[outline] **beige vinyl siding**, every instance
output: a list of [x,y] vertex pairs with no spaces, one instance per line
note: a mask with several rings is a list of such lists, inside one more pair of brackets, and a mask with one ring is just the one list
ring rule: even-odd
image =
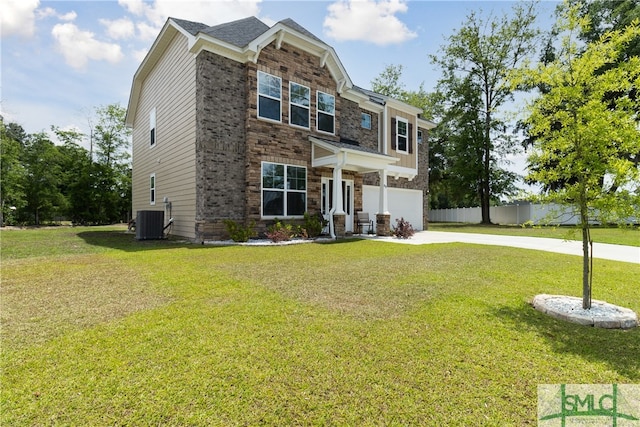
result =
[[[138,210],[162,210],[166,207],[162,200],[166,197],[172,204],[171,214],[174,219],[172,234],[191,238],[195,238],[195,216],[196,196],[195,173],[195,110],[196,106],[195,89],[195,58],[188,52],[187,39],[181,34],[176,32],[167,49],[143,82],[133,127],[133,211],[135,215]],[[151,148],[149,144],[149,115],[152,108],[156,108],[156,145]],[[152,207],[149,202],[149,176],[152,172],[156,174],[156,204]]]
[[[387,139],[387,153],[392,156],[399,158],[401,160],[394,165],[397,166],[406,168],[417,169],[417,146],[416,142],[417,138],[417,131],[416,116],[401,111],[393,108],[389,107],[388,112]],[[411,154],[400,153],[392,149],[392,122],[391,118],[400,117],[406,119],[411,125],[412,134],[410,140],[412,145]]]

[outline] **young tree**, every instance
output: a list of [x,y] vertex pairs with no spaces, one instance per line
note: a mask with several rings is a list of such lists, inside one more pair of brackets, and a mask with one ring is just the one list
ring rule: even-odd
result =
[[[480,201],[483,223],[490,223],[490,206],[493,195],[492,183],[497,176],[503,184],[512,177],[499,167],[500,155],[515,149],[512,138],[505,138],[504,126],[498,115],[499,108],[512,99],[513,90],[508,83],[508,73],[535,50],[535,40],[539,32],[534,26],[536,16],[534,3],[518,3],[514,8],[511,15],[504,15],[500,19],[492,18],[486,21],[473,12],[468,17],[462,28],[448,38],[446,45],[441,46],[441,56],[431,55],[432,62],[442,67],[443,75],[439,83],[439,90],[443,93],[443,97],[452,103],[455,107],[448,117],[464,127],[456,137],[465,138],[470,150],[475,152],[480,149],[480,155],[467,160],[474,160],[474,168],[480,168],[481,174],[476,185]],[[471,114],[477,116],[471,122],[464,120]],[[464,116],[454,118],[450,115],[456,112]],[[478,129],[478,121],[482,125]]]
[[638,155],[638,142],[640,138],[640,126],[637,112],[640,105],[636,94],[640,84],[640,57],[632,56],[620,63],[620,57],[630,44],[638,41],[640,34],[639,22],[635,21],[623,30],[607,32],[583,49],[576,41],[576,36],[588,29],[589,17],[579,18],[578,7],[569,7],[563,13],[559,27],[564,35],[561,47],[554,61],[531,68],[524,68],[518,72],[514,82],[532,87],[545,87],[544,92],[529,105],[527,124],[534,139],[534,150],[530,156],[530,179],[543,185],[545,189],[544,201],[574,206],[578,214],[583,246],[583,276],[582,280],[583,308],[591,308],[590,226],[595,220],[604,223],[622,222],[640,214],[640,170],[632,158]]

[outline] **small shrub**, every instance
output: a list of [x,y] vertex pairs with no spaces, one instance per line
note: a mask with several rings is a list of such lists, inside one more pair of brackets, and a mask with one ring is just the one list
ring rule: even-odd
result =
[[407,239],[413,236],[415,232],[411,224],[402,217],[400,219],[396,219],[396,225],[393,229],[393,235],[398,238]]
[[254,229],[255,225],[255,221],[251,221],[251,223],[246,227],[232,220],[224,220],[224,222],[226,229],[229,234],[231,239],[236,242],[247,242],[250,238],[255,236],[256,234]]
[[304,224],[302,228],[301,233],[302,237],[307,238],[313,238],[317,237],[321,234],[323,229],[325,225],[325,220],[321,214],[311,215],[306,211],[304,214]]
[[293,225],[289,224],[285,224],[281,222],[276,218],[274,224],[268,228],[266,235],[272,242],[276,243],[284,241],[288,241],[296,235],[296,231]]

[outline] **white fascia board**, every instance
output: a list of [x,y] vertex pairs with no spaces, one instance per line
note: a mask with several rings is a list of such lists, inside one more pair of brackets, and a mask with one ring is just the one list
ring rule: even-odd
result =
[[199,35],[190,42],[189,47],[190,52],[196,56],[203,50],[211,52],[232,60],[243,63],[247,62],[251,55],[246,49],[242,49],[229,43],[217,39],[205,34],[197,34]]
[[[357,160],[358,164],[369,163],[373,162],[380,165],[389,165],[398,161],[398,158],[389,156],[384,154],[364,152],[359,150],[335,146],[335,145],[328,143],[310,136],[309,138],[312,143],[336,155],[340,153],[347,153],[350,159]],[[337,160],[337,156],[327,156],[320,159],[333,158]]]
[[391,107],[408,113],[417,115],[423,113],[423,110],[417,107],[408,104],[393,98],[389,98],[386,103]]
[[390,165],[387,169],[390,176],[397,178],[403,177],[404,178],[413,179],[417,174],[417,169],[398,166],[394,165]]
[[434,129],[437,125],[437,123],[433,122],[432,121],[420,118],[418,118],[418,122],[417,122],[419,127],[424,128],[429,130]]

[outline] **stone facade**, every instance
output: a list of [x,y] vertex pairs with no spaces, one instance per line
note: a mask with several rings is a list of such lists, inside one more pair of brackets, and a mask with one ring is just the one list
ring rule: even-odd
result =
[[[262,162],[268,162],[298,166],[307,168],[307,212],[315,214],[321,211],[321,177],[332,177],[332,170],[328,168],[312,168],[310,135],[338,141],[342,138],[356,142],[362,146],[379,150],[379,114],[361,109],[355,102],[342,98],[335,90],[335,82],[327,69],[319,66],[319,58],[285,43],[278,50],[273,42],[261,50],[257,63],[240,63],[203,50],[197,57],[196,154],[197,196],[196,241],[228,238],[223,220],[230,219],[246,225],[255,222],[255,230],[262,236],[275,220],[261,218],[261,198]],[[258,70],[282,78],[281,122],[258,118],[257,74]],[[310,88],[311,106],[309,129],[289,125],[289,82],[299,83]],[[316,99],[318,90],[335,95],[335,135],[316,131]],[[420,173],[412,182],[405,178],[389,179],[389,187],[427,190],[428,155],[425,142],[419,146]],[[362,175],[343,170],[343,179],[354,180],[354,212],[362,209],[362,184],[379,185],[378,173]],[[361,113],[371,114],[371,130],[361,127]],[[340,224],[340,234],[345,235],[344,216]],[[389,225],[387,220],[381,231],[388,235]],[[280,218],[294,223],[303,221]]]
[[196,241],[221,238],[225,228],[222,221],[227,219],[244,221],[245,213],[244,199],[246,136],[244,113],[247,107],[246,84],[246,71],[244,65],[237,62],[203,50],[198,56],[196,62],[196,236]]

